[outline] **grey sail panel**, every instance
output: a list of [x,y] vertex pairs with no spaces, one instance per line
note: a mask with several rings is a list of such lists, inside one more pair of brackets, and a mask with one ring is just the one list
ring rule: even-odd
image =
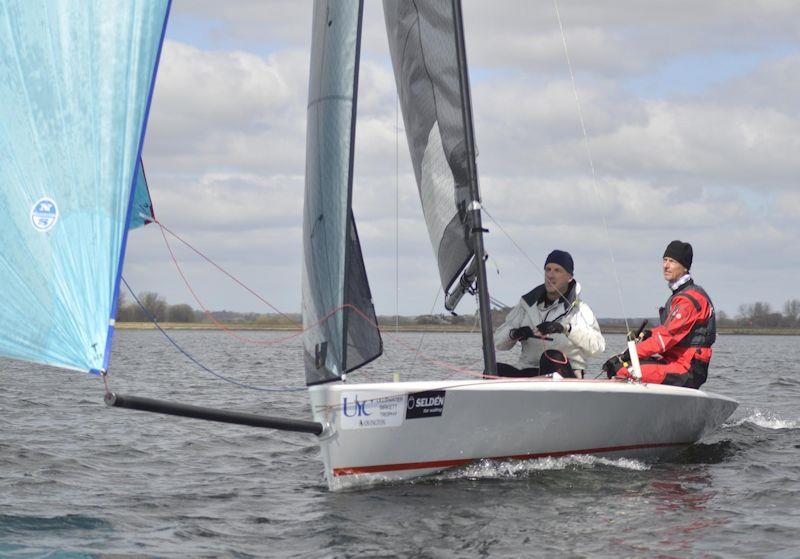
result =
[[465,126],[461,103],[462,97],[456,46],[455,25],[451,0],[433,0],[426,2],[415,2],[411,0],[384,0],[384,11],[392,60],[410,153],[427,226],[439,269],[443,289],[447,291],[473,254],[468,239],[466,207],[470,198]]
[[317,0],[314,5],[307,127],[306,170],[303,235],[303,313],[306,380],[309,385],[334,380],[380,355],[382,349],[375,315],[351,210],[354,126],[356,103],[362,3],[355,0],[329,1]]
[[346,345],[344,371],[349,372],[377,358],[382,352],[382,341],[377,326],[377,322],[357,231],[355,220],[351,211],[349,221],[347,240],[348,244],[348,258],[346,274],[345,300],[350,304],[345,310],[345,341]]

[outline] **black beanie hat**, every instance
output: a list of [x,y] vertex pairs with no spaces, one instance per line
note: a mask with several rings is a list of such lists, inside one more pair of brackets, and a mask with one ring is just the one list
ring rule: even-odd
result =
[[570,274],[574,274],[574,263],[572,257],[568,252],[560,250],[553,250],[547,257],[545,264],[545,268],[548,263],[555,263],[561,266]]
[[668,257],[673,259],[680,263],[688,270],[691,268],[693,257],[693,250],[691,244],[683,242],[679,240],[674,240],[669,243],[664,253],[663,257]]

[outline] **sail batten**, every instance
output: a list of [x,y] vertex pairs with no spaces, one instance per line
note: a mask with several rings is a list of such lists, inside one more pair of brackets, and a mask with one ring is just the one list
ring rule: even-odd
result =
[[303,313],[306,380],[309,385],[332,381],[381,355],[382,346],[352,209],[353,151],[355,128],[362,2],[355,0],[317,0],[314,5],[311,62],[307,116],[306,167],[303,237]]
[[52,2],[45,0],[8,0],[0,6],[0,144],[0,286],[0,355],[76,370],[97,371],[108,367],[110,319],[115,305],[116,285],[123,255],[131,201],[157,59],[170,2]]

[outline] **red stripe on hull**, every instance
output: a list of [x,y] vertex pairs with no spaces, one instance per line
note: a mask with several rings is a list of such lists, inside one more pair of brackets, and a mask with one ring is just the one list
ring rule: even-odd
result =
[[690,446],[691,442],[684,443],[659,443],[636,445],[630,445],[601,448],[563,451],[495,457],[446,460],[395,464],[387,464],[368,466],[360,466],[337,468],[333,469],[333,476],[373,473],[434,468],[448,468],[468,464],[481,459],[500,460],[520,460],[586,454],[596,454],[631,450]]

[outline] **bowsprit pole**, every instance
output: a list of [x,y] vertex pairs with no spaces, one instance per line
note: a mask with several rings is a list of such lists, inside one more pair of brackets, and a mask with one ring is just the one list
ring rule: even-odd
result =
[[183,404],[141,397],[120,395],[112,392],[106,392],[104,399],[108,406],[172,415],[197,419],[256,427],[321,435],[324,430],[324,426],[318,422],[260,415]]

